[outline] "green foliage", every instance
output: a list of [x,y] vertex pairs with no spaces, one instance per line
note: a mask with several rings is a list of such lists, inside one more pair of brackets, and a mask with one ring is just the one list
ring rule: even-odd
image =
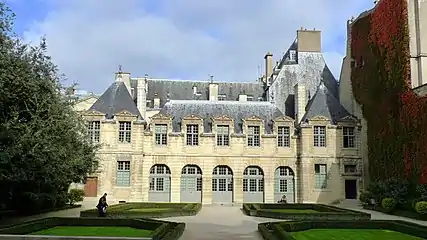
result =
[[396,208],[397,202],[394,198],[383,198],[381,202],[381,206],[385,211],[390,212],[394,210]]
[[381,202],[383,198],[394,198],[398,204],[404,204],[407,198],[408,198],[410,186],[409,182],[405,180],[401,180],[392,178],[387,180],[381,181],[373,181],[368,185],[367,190],[371,195],[371,196],[377,203]]
[[415,205],[415,209],[417,213],[422,214],[427,214],[427,201],[419,201],[421,202],[417,202]]
[[97,165],[95,157],[97,146],[87,140],[86,129],[83,119],[74,111],[68,98],[61,93],[63,89],[60,83],[62,78],[50,57],[46,55],[46,42],[43,38],[38,46],[27,45],[12,33],[12,29],[14,16],[4,3],[0,2],[0,202],[11,208],[20,209],[24,211],[35,211],[39,208],[43,208],[63,203],[62,194],[67,192],[71,182],[81,182]]
[[74,203],[83,201],[85,194],[83,189],[71,189],[68,194],[69,202],[70,205],[73,205]]
[[371,200],[373,197],[371,193],[369,192],[364,192],[360,193],[359,197],[359,201],[363,204],[371,204]]

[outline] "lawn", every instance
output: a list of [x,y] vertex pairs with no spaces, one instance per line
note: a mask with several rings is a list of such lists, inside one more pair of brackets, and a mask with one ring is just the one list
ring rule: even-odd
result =
[[129,227],[123,227],[101,226],[58,226],[55,227],[28,234],[31,235],[40,235],[63,236],[96,236],[109,237],[107,236],[116,237],[149,237],[153,231],[149,230],[140,229]]
[[269,211],[283,213],[293,213],[291,214],[298,213],[318,213],[320,212],[313,209],[268,209]]
[[158,212],[169,211],[173,211],[176,209],[172,208],[133,208],[135,209],[130,209],[126,211],[133,212]]
[[297,240],[353,240],[377,240],[381,239],[394,240],[421,240],[423,239],[402,233],[389,230],[375,229],[312,229],[304,231],[296,232],[291,232],[291,235]]

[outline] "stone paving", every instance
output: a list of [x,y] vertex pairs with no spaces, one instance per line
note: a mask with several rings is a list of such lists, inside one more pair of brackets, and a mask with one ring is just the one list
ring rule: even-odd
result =
[[[241,211],[241,205],[233,206],[204,205],[201,211],[195,216],[189,216],[165,218],[164,220],[182,222],[186,222],[186,228],[181,239],[186,240],[214,240],[225,239],[230,240],[237,239],[252,239],[257,240],[262,238],[257,231],[257,227],[258,223],[280,221],[276,219],[263,218],[246,216]],[[338,207],[370,213],[373,219],[384,220],[403,220],[427,226],[427,221],[415,220],[363,209],[357,201],[346,200],[338,205]],[[71,209],[60,211],[36,215],[20,219],[20,221],[24,221],[38,219],[48,217],[78,217],[80,210],[94,208],[97,202],[91,201],[84,201],[82,208]]]

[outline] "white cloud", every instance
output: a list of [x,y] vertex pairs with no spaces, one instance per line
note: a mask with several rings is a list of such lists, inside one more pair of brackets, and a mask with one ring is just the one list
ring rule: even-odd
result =
[[295,38],[296,30],[301,27],[321,29],[326,61],[336,76],[338,76],[344,49],[344,42],[340,42],[337,49],[337,38],[345,34],[346,20],[371,4],[366,1],[352,0],[345,1],[335,0],[266,0],[262,1],[248,0],[150,0],[68,0],[58,1],[46,0],[51,2],[53,10],[43,20],[36,23],[23,36],[28,41],[37,41],[43,35],[47,36],[49,53],[62,72],[66,74],[71,81],[78,81],[82,88],[100,93],[112,82],[118,65],[122,64],[124,70],[140,76],[146,74],[157,77],[207,79],[210,74],[214,75],[215,79],[227,81],[251,81],[257,79],[258,65],[262,66],[264,54],[268,51],[272,52],[277,60]]

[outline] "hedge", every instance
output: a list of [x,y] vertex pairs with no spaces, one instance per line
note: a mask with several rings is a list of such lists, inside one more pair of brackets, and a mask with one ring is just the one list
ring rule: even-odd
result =
[[179,223],[155,220],[151,219],[140,219],[118,218],[117,219],[111,218],[65,218],[53,217],[51,218],[47,218],[31,221],[8,227],[0,228],[0,234],[11,235],[27,235],[39,231],[57,226],[123,226],[154,231],[151,234],[152,239],[157,240],[177,240],[182,234],[185,228],[185,223]]
[[[372,216],[368,213],[360,212],[352,210],[344,209],[332,206],[321,204],[243,204],[243,212],[248,215],[253,216],[272,218],[280,219],[299,220],[369,220]],[[283,212],[275,211],[279,209],[314,210],[318,212]]]
[[[115,218],[145,218],[143,217],[154,218],[170,217],[181,216],[189,216],[196,215],[200,210],[202,206],[200,203],[147,203],[141,202],[139,203],[127,203],[112,205],[107,208],[107,216]],[[98,217],[98,209],[89,209],[91,210],[80,211],[80,217]],[[143,208],[152,209],[152,211],[143,211],[139,212],[130,210],[137,209],[145,209]]]
[[312,229],[326,228],[333,229],[386,229],[403,233],[425,239],[427,238],[427,227],[403,221],[379,220],[338,220],[333,221],[296,221],[278,222],[262,223],[258,225],[258,230],[265,240],[275,240],[279,239],[288,240],[295,240],[295,238],[291,236],[290,232],[304,231]]

